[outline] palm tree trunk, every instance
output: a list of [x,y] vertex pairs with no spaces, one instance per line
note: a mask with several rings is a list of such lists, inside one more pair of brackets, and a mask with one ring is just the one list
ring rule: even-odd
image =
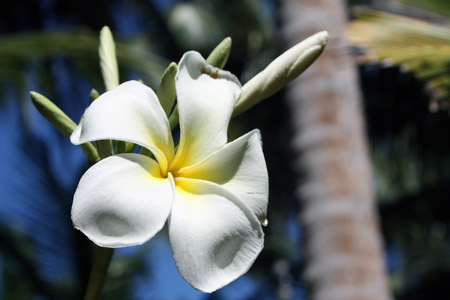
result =
[[380,300],[391,299],[388,289],[373,193],[371,172],[366,145],[357,76],[344,36],[346,25],[346,4],[344,0],[281,0],[281,14],[283,25],[283,34],[289,46],[318,31],[327,30],[331,36],[323,55],[295,82],[288,87],[286,98],[292,114],[291,119],[294,132],[293,148],[296,154],[295,168],[302,176],[297,195],[300,202],[301,212],[300,218],[305,233],[306,265],[304,276],[310,289],[311,300]]

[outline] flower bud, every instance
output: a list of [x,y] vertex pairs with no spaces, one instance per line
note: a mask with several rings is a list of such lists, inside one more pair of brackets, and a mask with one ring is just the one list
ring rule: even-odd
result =
[[316,34],[304,40],[288,50],[278,57],[272,62],[262,71],[255,76],[242,87],[242,93],[240,98],[235,107],[233,116],[238,115],[268,97],[272,95],[298,76],[310,66],[321,54],[328,40],[328,33],[324,31]]
[[169,116],[170,112],[171,112],[175,102],[176,97],[175,82],[175,76],[177,72],[178,68],[176,63],[172,62],[167,68],[162,76],[161,80],[160,85],[157,92],[157,96],[167,116]]
[[232,41],[230,37],[227,37],[220,43],[216,47],[211,53],[206,60],[207,63],[211,65],[220,69],[223,69],[229,57],[232,44]]
[[[36,108],[41,114],[45,118],[68,139],[77,125],[56,105],[46,97],[36,92],[32,91],[31,90],[30,95],[32,102]],[[83,151],[88,157],[89,163],[94,163],[99,160],[98,154],[95,148],[92,143],[86,143],[81,145]]]
[[97,99],[100,95],[98,91],[96,89],[92,89],[89,96],[90,103],[91,103]]
[[100,44],[99,48],[100,64],[101,70],[105,85],[107,91],[111,90],[119,85],[119,76],[115,45],[113,37],[109,27],[104,26],[100,33]]

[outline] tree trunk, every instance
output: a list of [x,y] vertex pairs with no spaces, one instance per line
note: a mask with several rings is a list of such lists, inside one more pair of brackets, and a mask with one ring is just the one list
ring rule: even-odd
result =
[[304,277],[309,285],[311,300],[380,300],[391,299],[388,289],[380,237],[373,195],[371,171],[366,145],[357,76],[344,36],[346,25],[346,3],[342,0],[281,0],[281,13],[284,37],[290,46],[312,34],[324,30],[329,32],[330,40],[323,54],[300,78],[288,87],[286,98],[292,114],[291,120],[294,131],[293,148],[297,156],[293,166],[302,176],[299,185],[297,197],[300,201],[301,211],[300,219],[305,233],[306,265]]

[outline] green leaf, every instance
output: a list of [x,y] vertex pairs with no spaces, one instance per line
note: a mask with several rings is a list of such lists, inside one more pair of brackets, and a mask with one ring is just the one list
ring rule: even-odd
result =
[[[368,64],[378,62],[388,66],[398,66],[403,71],[412,72],[419,80],[425,80],[433,95],[437,99],[445,101],[450,93],[450,85],[446,84],[450,81],[450,29],[446,26],[414,18],[363,8],[355,9],[355,19],[350,24],[347,31],[347,36],[352,44],[366,50],[359,55],[360,62]],[[445,109],[446,104],[440,108]]]
[[[54,103],[44,96],[31,90],[30,95],[32,102],[36,108],[41,114],[45,118],[57,129],[67,138],[69,139],[73,131],[77,125],[58,107]],[[96,150],[92,143],[89,142],[81,145],[83,151],[88,157],[89,163],[95,163],[100,159]]]
[[[66,32],[31,32],[9,35],[2,35],[0,38],[0,64],[2,67],[0,71],[0,79],[4,82],[12,82],[16,83],[24,76],[20,76],[23,64],[59,57],[63,54],[71,57],[75,63],[82,61],[84,68],[82,69],[89,78],[94,79],[98,77],[96,64],[99,58],[99,39],[98,34],[83,30],[84,31]],[[153,86],[159,84],[162,74],[170,62],[159,56],[155,55],[153,50],[155,45],[146,40],[144,36],[137,36],[134,40],[125,42],[115,40],[117,60],[125,67],[136,71],[143,75],[143,80]]]
[[428,9],[431,13],[435,14],[439,14],[447,16],[447,17],[450,16],[450,2],[446,0],[401,0],[399,1],[403,7],[407,9],[409,8],[412,9],[422,8],[422,9],[426,10],[421,12],[426,14]]
[[160,84],[157,93],[158,99],[168,117],[174,105],[176,97],[175,82],[175,76],[177,72],[178,68],[176,63],[172,62],[165,71],[162,76]]
[[228,60],[230,54],[232,43],[232,39],[229,37],[227,37],[213,50],[206,60],[207,63],[213,66],[218,68],[223,69],[223,68]]
[[113,37],[109,27],[104,26],[100,33],[100,45],[99,47],[100,65],[106,89],[107,91],[111,90],[119,85],[119,81],[118,66],[117,62],[115,45]]

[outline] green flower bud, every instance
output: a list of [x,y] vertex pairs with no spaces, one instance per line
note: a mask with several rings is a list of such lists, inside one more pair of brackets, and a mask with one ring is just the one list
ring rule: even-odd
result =
[[[36,92],[32,91],[31,90],[30,95],[32,102],[36,108],[41,114],[45,118],[57,129],[67,138],[69,139],[73,131],[77,126],[62,110],[46,97]],[[88,156],[89,163],[95,163],[100,159],[96,150],[92,143],[86,143],[81,145],[84,153]]]
[[230,37],[227,37],[213,50],[206,60],[207,63],[215,67],[222,69],[225,65],[229,57],[232,44],[232,41]]
[[92,89],[89,96],[90,103],[91,103],[95,100],[100,96],[98,91],[96,89]]
[[161,79],[160,85],[157,92],[158,99],[166,114],[168,117],[174,105],[176,97],[175,82],[175,76],[177,72],[178,68],[176,63],[172,62],[165,71]]
[[233,116],[240,114],[256,104],[272,95],[298,76],[310,66],[321,54],[328,40],[328,33],[324,31],[316,34],[304,40],[288,50],[278,57],[263,70],[254,77],[243,86],[241,96],[235,107]]
[[99,48],[100,64],[101,70],[105,85],[107,91],[111,90],[119,85],[119,76],[115,45],[113,37],[109,27],[104,26],[100,33],[100,44]]

